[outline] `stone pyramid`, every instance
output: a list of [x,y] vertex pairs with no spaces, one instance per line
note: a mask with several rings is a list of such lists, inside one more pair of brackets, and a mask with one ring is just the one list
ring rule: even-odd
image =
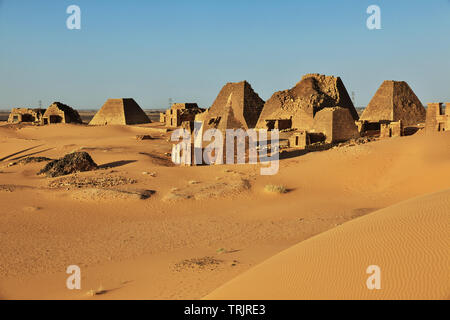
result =
[[245,81],[235,83],[227,83],[222,89],[211,107],[204,113],[197,115],[196,121],[203,121],[203,126],[204,130],[214,128],[222,130],[229,129],[236,129],[240,128],[245,129],[254,128],[258,119],[264,104],[264,101],[253,90],[250,84]]
[[356,110],[341,79],[338,77],[315,74],[307,74],[291,89],[277,92],[266,102],[256,127],[260,129],[267,129],[267,121],[280,120],[290,120],[292,123],[292,128],[306,130],[311,130],[314,123],[314,117],[316,113],[325,108],[341,107],[349,110],[350,114],[354,120],[358,120],[358,115]]
[[415,94],[406,82],[402,81],[384,81],[375,94],[361,116],[361,120],[365,120],[370,122],[389,121],[397,121],[401,120],[403,125],[413,125],[424,122],[426,117],[426,110]]
[[130,125],[137,124],[150,123],[151,121],[134,99],[128,98],[126,99],[108,99],[102,107],[96,114],[90,122],[89,125]]

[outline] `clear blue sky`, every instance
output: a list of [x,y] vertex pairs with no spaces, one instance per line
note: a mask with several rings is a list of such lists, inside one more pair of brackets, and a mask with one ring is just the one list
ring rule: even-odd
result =
[[[305,73],[319,73],[341,76],[349,92],[355,91],[358,106],[366,105],[383,80],[406,80],[424,104],[433,101],[450,101],[450,0],[376,0],[254,1],[246,0],[168,1],[58,0],[50,1],[0,0],[0,108],[5,109],[15,106],[35,106],[40,99],[45,107],[53,101],[60,101],[79,109],[100,107],[108,97],[133,97],[144,108],[167,107],[169,97],[176,102],[196,102],[203,107],[209,107],[223,85],[228,82],[247,80],[265,101],[276,91],[293,87]],[[82,18],[81,30],[67,30],[66,25],[66,8],[73,3],[81,7]],[[366,27],[367,7],[374,3],[381,7],[382,30],[369,31]]]

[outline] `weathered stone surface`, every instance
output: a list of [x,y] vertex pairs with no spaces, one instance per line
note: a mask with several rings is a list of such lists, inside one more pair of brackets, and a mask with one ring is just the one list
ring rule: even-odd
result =
[[384,81],[366,108],[361,116],[361,120],[364,120],[372,122],[394,121],[396,122],[401,120],[404,126],[413,125],[424,122],[426,117],[426,110],[415,94],[406,82],[402,81]]
[[205,110],[198,107],[197,103],[175,103],[164,113],[160,113],[160,122],[164,122],[166,126],[171,128],[180,127],[183,122],[189,122],[193,123],[197,114],[204,112]]
[[443,103],[429,103],[427,108],[426,123],[426,130],[428,133],[433,132],[450,131],[450,102],[447,102],[444,109]]
[[335,107],[333,108],[325,108],[317,113],[314,119],[313,131],[319,133],[325,134],[326,138],[326,142],[330,143],[335,142],[340,142],[356,138],[360,136],[355,122],[348,109],[339,107]]
[[195,121],[203,121],[204,126],[204,130],[215,128],[220,130],[231,129],[245,129],[254,128],[262,110],[264,102],[254,91],[249,83],[245,81],[235,83],[227,83],[222,89],[211,107],[207,111],[196,116]]
[[354,120],[358,120],[358,114],[340,77],[327,76],[318,74],[306,74],[296,86],[288,90],[281,91],[274,93],[270,99],[265,104],[256,127],[262,129],[274,129],[270,127],[274,121],[283,121],[286,123],[290,121],[291,128],[303,130],[312,130],[316,113],[325,108],[331,108],[339,106],[348,110]]
[[82,120],[78,112],[69,106],[64,104],[60,102],[55,102],[48,107],[43,116],[43,124],[60,123],[76,123],[81,124]]
[[102,107],[96,114],[90,122],[89,125],[128,125],[150,123],[151,121],[134,99],[129,98],[125,99],[108,99]]
[[66,155],[62,158],[58,160],[54,160],[48,163],[38,174],[44,174],[48,177],[57,177],[67,175],[72,173],[88,171],[94,170],[98,168],[97,164],[93,161],[90,155],[86,152],[75,152]]
[[8,123],[41,123],[41,121],[45,111],[44,109],[40,109],[20,108],[13,108],[8,118]]

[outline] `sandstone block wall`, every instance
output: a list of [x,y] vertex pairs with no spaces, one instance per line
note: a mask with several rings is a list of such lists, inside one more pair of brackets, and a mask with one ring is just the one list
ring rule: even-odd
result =
[[305,149],[308,144],[310,144],[309,137],[307,132],[303,130],[297,132],[295,132],[290,136],[289,141],[289,147],[294,148]]
[[326,142],[328,143],[345,141],[351,139],[359,137],[358,127],[355,122],[348,109],[344,108],[337,107],[333,108],[326,108],[318,112],[315,117],[314,120],[313,132],[319,133],[323,133],[326,137]]
[[205,110],[200,108],[196,103],[176,103],[171,106],[171,108],[167,110],[164,116],[160,115],[160,120],[162,117],[167,127],[171,127],[173,128],[181,126],[183,122],[188,121],[193,122],[197,114],[201,113]]
[[8,118],[8,123],[18,123],[27,122],[31,123],[38,122],[40,123],[42,121],[42,117],[45,111],[45,110],[40,109],[18,108],[13,108],[10,113],[9,117]]
[[433,132],[450,131],[450,102],[447,102],[445,106],[445,113],[444,110],[444,103],[429,103],[427,109],[426,122],[425,127],[427,132]]
[[44,124],[61,123],[74,123],[81,124],[82,120],[78,112],[69,106],[64,104],[60,102],[55,102],[48,107],[43,116],[43,120]]

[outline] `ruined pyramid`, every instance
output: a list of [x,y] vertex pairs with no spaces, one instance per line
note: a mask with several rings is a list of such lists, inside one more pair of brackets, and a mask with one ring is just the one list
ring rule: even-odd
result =
[[384,81],[377,91],[364,111],[360,120],[365,120],[370,122],[391,121],[397,121],[401,120],[403,125],[413,125],[424,122],[426,117],[426,110],[415,94],[406,82],[402,81]]
[[131,97],[126,99],[108,99],[102,107],[96,114],[90,122],[89,125],[130,125],[137,124],[150,123],[151,121],[145,113],[137,103]]
[[263,129],[269,128],[269,123],[276,121],[288,121],[291,128],[306,130],[313,129],[315,114],[325,108],[341,107],[349,110],[350,114],[354,120],[358,120],[358,115],[356,110],[341,79],[338,77],[315,74],[306,74],[292,89],[276,92],[265,104],[263,110],[257,124],[256,128]]
[[211,107],[205,112],[196,116],[196,121],[202,121],[204,130],[213,128],[222,130],[229,129],[236,129],[240,128],[245,129],[254,128],[258,119],[264,104],[264,101],[253,90],[250,84],[245,81],[235,83],[227,83],[222,89]]

